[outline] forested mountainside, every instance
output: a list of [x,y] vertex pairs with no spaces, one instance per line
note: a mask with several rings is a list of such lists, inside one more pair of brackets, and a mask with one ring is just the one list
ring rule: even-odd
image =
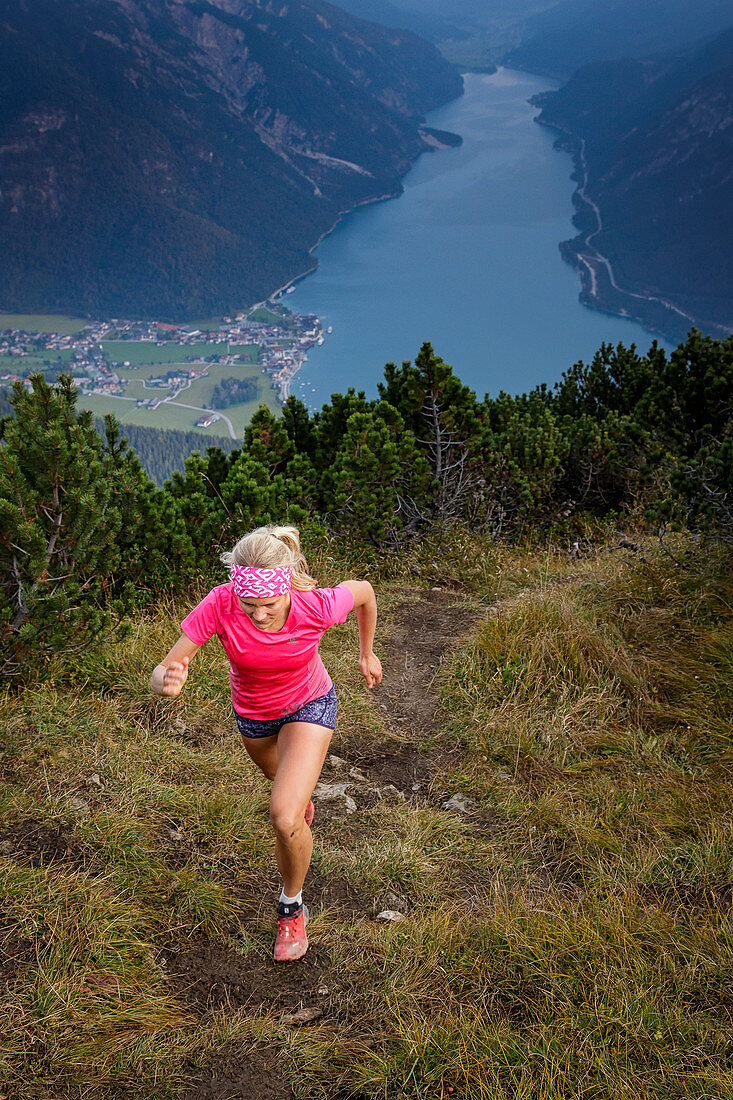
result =
[[[563,245],[564,254],[582,270],[594,267],[596,296],[586,283],[586,301],[616,311],[627,311],[673,338],[680,338],[692,322],[705,330],[725,336],[733,327],[733,233],[730,216],[733,205],[733,30],[729,30],[700,49],[655,60],[624,60],[584,66],[561,89],[537,98],[543,108],[540,121],[562,130],[576,155],[581,194],[575,221],[582,233]],[[610,260],[616,285],[628,294],[618,294],[593,252]]]
[[721,33],[732,23],[733,17],[729,0],[699,0],[694,5],[684,0],[566,0],[528,17],[523,32],[523,41],[506,56],[506,64],[565,80],[579,67],[588,63],[627,57],[643,58],[702,43],[704,39]]
[[[125,424],[121,429],[123,436],[136,454],[145,472],[152,482],[161,487],[176,471],[184,472],[186,461],[194,450],[205,453],[211,447],[229,456],[241,443],[227,437],[212,435],[203,435],[199,432]],[[5,398],[6,410],[0,400],[0,416],[11,412],[5,391],[0,390],[0,398]],[[104,421],[97,417],[95,421],[95,428],[100,435],[104,435]]]
[[388,0],[338,0],[338,7],[359,18],[374,22],[386,27],[410,30],[422,37],[434,42],[458,33],[459,29],[452,23],[453,10],[447,15],[443,12],[425,12]]
[[315,265],[309,251],[346,208],[399,192],[401,177],[426,145],[419,131],[424,112],[462,93],[461,77],[431,46],[413,35],[364,23],[319,0],[289,0],[274,6],[264,0],[39,0],[31,6],[16,0],[1,0],[4,29],[0,51],[0,229],[4,243],[0,303],[4,308],[179,320],[224,313],[261,298]]

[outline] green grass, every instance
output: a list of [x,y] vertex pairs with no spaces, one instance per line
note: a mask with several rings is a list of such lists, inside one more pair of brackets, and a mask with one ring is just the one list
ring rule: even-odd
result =
[[[251,354],[253,364],[259,360],[259,345],[253,344],[239,345],[222,343],[212,344],[202,342],[189,345],[180,345],[176,343],[165,343],[161,345],[139,341],[105,341],[101,344],[105,352],[112,360],[122,363],[126,361],[138,366],[166,365],[167,370],[172,365],[184,364],[189,367],[201,365],[186,362],[186,357],[205,357],[213,355],[238,354]],[[240,369],[248,364],[239,364]]]
[[[174,344],[161,347],[140,342],[113,341],[104,343],[105,350],[112,359],[137,365],[138,369],[120,367],[118,373],[127,383],[124,397],[148,400],[159,391],[144,388],[143,382],[176,367],[189,369],[194,365],[185,361],[185,355],[226,354],[227,344],[199,344],[184,348]],[[207,364],[208,377],[196,380],[180,394],[177,400],[185,404],[203,408],[210,405],[213,391],[218,381],[226,377],[255,378],[258,384],[257,395],[254,400],[236,405],[222,411],[232,421],[237,437],[241,436],[255,411],[262,404],[276,412],[280,406],[269,378],[258,367],[259,345],[231,345],[231,353],[251,353],[252,362],[232,365]],[[120,422],[160,428],[201,431],[202,435],[229,434],[226,426],[220,421],[206,429],[196,429],[196,422],[203,413],[162,402],[155,410],[137,409],[134,403],[100,395],[82,398],[81,405],[92,410],[99,417],[110,411]],[[169,390],[161,390],[158,396],[165,397]]]
[[89,322],[85,319],[69,317],[64,315],[48,315],[0,313],[0,330],[14,328],[29,332],[37,332],[58,333],[72,335],[77,332]]
[[15,374],[30,372],[41,372],[48,369],[47,363],[54,367],[61,363],[68,363],[73,353],[73,349],[44,349],[43,353],[39,355],[16,356],[0,355],[0,370],[6,370]]
[[294,322],[291,316],[286,313],[274,312],[265,307],[260,307],[251,311],[248,316],[249,321],[270,324],[275,324],[284,327],[289,328],[294,326]]
[[[64,834],[70,850],[55,861],[0,855],[0,945],[20,961],[0,992],[0,1091],[23,1100],[42,1095],[104,1100],[118,1089],[152,1100],[179,1096],[185,1076],[226,1050],[269,1056],[298,1097],[525,1100],[658,1100],[732,1097],[733,845],[730,564],[717,547],[702,545],[678,568],[649,542],[640,555],[602,553],[571,563],[562,548],[510,550],[461,534],[398,556],[368,554],[316,529],[304,532],[313,571],[323,585],[367,574],[379,590],[381,646],[395,626],[402,602],[457,572],[465,584],[460,625],[475,624],[439,676],[443,722],[431,746],[437,771],[427,804],[387,798],[346,818],[320,816],[313,871],[325,881],[346,883],[363,902],[356,918],[329,910],[313,915],[314,965],[327,968],[328,1010],[323,1019],[300,1029],[286,1025],[272,1005],[242,1004],[197,1014],[171,987],[160,964],[160,947],[207,937],[263,967],[270,948],[271,922],[256,907],[275,881],[265,782],[247,763],[231,723],[226,660],[213,642],[198,655],[183,697],[170,703],[149,696],[148,672],[176,638],[186,605],[168,604],[136,622],[128,636],[56,665],[52,678],[0,698],[4,758],[0,797],[0,840],[23,822]],[[357,627],[351,620],[325,636],[321,652],[340,689],[340,718],[335,751],[348,758],[351,744],[397,743],[357,673]],[[370,905],[390,889],[408,901],[408,920],[396,926],[375,922]],[[482,817],[446,813],[440,805],[445,791],[461,790],[479,804]],[[409,747],[421,739],[418,726],[402,733]]]
[[[229,434],[225,424],[220,420],[207,429],[196,429],[196,423],[202,412],[163,402],[154,410],[136,407],[134,401],[99,395],[87,395],[79,399],[79,407],[89,409],[98,417],[110,412],[123,424],[128,423],[150,427],[200,431],[204,435]],[[221,410],[232,422],[238,437],[243,436],[245,427],[258,407],[262,404],[277,412],[280,406],[268,376],[257,373],[258,395],[254,400]],[[234,368],[228,367],[217,367],[212,369],[210,377],[193,383],[191,387],[182,391],[177,400],[186,404],[200,406],[209,403],[211,394],[218,377],[229,377]],[[156,390],[143,388],[140,378],[130,381],[124,397],[148,400],[156,395]],[[160,390],[157,395],[163,398],[168,390]]]

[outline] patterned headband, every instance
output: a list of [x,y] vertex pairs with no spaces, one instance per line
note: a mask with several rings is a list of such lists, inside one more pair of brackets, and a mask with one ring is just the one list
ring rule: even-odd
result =
[[232,565],[230,574],[236,596],[243,598],[273,598],[284,594],[290,590],[291,582],[292,566],[286,566],[269,569]]

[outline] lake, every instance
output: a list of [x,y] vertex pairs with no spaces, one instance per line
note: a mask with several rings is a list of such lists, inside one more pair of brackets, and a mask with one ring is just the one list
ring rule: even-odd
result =
[[298,313],[316,313],[333,331],[311,354],[290,391],[312,408],[320,408],[333,392],[352,386],[374,396],[386,362],[413,359],[426,339],[478,395],[525,391],[542,382],[553,383],[578,359],[589,360],[602,342],[633,344],[646,351],[654,338],[636,322],[608,316],[579,304],[580,277],[560,258],[558,243],[576,234],[571,224],[573,183],[571,156],[553,149],[554,133],[533,121],[538,111],[527,103],[530,96],[557,86],[548,79],[504,68],[492,75],[467,74],[464,96],[428,115],[427,124],[462,135],[462,147],[423,154],[405,178],[403,196],[350,212],[316,250],[319,270],[299,281],[283,302]]

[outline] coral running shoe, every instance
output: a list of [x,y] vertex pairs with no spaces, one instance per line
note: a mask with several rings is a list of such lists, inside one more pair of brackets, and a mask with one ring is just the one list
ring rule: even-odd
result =
[[310,827],[313,821],[314,817],[315,809],[312,799],[308,803],[305,813],[305,824]]
[[278,928],[273,955],[275,962],[294,961],[304,956],[308,948],[308,940],[305,929],[309,916],[307,907],[303,904],[296,906],[289,906],[279,902],[277,909]]

